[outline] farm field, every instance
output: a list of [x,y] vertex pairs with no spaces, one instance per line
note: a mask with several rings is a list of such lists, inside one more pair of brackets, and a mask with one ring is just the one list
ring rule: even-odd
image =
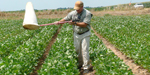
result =
[[[150,14],[150,2],[143,2],[145,8],[139,9],[132,8],[135,3],[132,3],[130,7],[128,4],[110,6],[106,7],[87,8],[93,15],[91,22],[91,28],[90,49],[89,49],[91,65],[92,65],[94,70],[90,71],[89,75],[146,75],[150,75],[150,63],[149,65],[150,59],[150,40],[150,18],[149,20]],[[24,12],[24,10],[20,11],[11,11],[5,12],[1,11],[0,14],[0,71],[0,75],[59,75],[82,75],[82,73],[77,67],[78,63],[77,62],[77,55],[73,43],[73,31],[72,26],[68,24],[60,25],[43,26],[36,30],[27,30],[22,27]],[[74,9],[63,9],[49,10],[45,10],[36,10],[35,13],[38,19],[38,24],[43,24],[52,23],[61,19],[61,18],[66,16],[69,12]]]
[[[26,74],[27,74],[31,73],[34,68],[33,66],[36,66],[38,61],[38,58],[40,58],[45,50],[45,48],[49,42],[49,41],[56,32],[56,30],[60,27],[58,26],[41,27],[40,29],[36,30],[24,30],[22,26],[22,23],[24,23],[20,20],[12,20],[7,22],[10,22],[6,24],[2,24],[3,26],[1,27],[1,31],[3,31],[2,29],[9,28],[9,26],[13,25],[12,29],[10,29],[10,30],[14,30],[21,29],[19,30],[14,32],[19,34],[12,35],[6,39],[1,41],[0,44],[0,74],[3,75]],[[48,23],[53,21],[49,19],[41,19],[40,21],[39,19],[39,24]],[[7,33],[9,33],[9,32],[9,30],[6,32]],[[15,24],[12,23],[16,22],[15,23]],[[19,31],[22,30],[22,32]],[[2,38],[6,36],[1,37]],[[13,32],[10,32],[11,33],[13,33]],[[4,33],[5,35],[5,31]],[[47,36],[48,35],[50,36]]]
[[[27,75],[31,73],[36,68],[33,66],[37,66],[38,60],[42,55],[44,53],[45,49],[52,37],[60,26],[59,25],[55,25],[42,27],[40,29],[36,30],[24,30],[22,27],[22,20],[0,20],[1,24],[1,28],[0,32],[2,32],[0,37],[3,38],[0,43],[0,74],[3,75],[15,75],[13,74],[20,75]],[[80,72],[77,68],[77,62],[76,55],[77,57],[73,44],[73,35],[72,26],[67,24],[64,24],[57,37],[55,42],[49,52],[46,59],[41,67],[42,68],[38,70],[38,74],[42,75],[49,74],[54,74],[59,75],[57,74],[66,75],[71,75],[69,74],[79,75]],[[132,74],[131,70],[128,70],[128,66],[126,66],[124,62],[117,57],[112,51],[106,48],[102,41],[96,36],[92,30],[91,31],[92,33],[90,41],[91,41],[90,52],[90,58],[92,62],[90,63],[94,66],[94,70],[96,71],[95,75],[114,75],[112,74],[119,75],[123,74],[126,75],[132,75]],[[51,23],[59,19],[38,19],[39,24]],[[96,23],[92,25],[96,25],[98,23]],[[4,33],[4,30],[8,30],[6,31]],[[95,21],[91,22],[94,23],[94,22]]]
[[[73,45],[73,36],[72,26],[67,24],[64,24],[58,36],[56,41],[52,47],[52,48],[49,52],[49,54],[46,60],[42,66],[42,68],[37,72],[41,75],[43,74],[44,75],[54,74],[57,75],[59,74],[64,75],[79,75],[79,70],[77,68],[77,60],[74,46]],[[121,75],[119,74],[130,75],[128,74],[132,75],[132,74],[131,70],[128,70],[128,66],[125,65],[123,61],[118,58],[111,50],[107,49],[99,38],[95,35],[93,31],[92,30],[92,35],[90,41],[91,39],[90,54],[91,55],[90,57],[92,61],[92,65],[94,66],[94,70],[96,70],[96,75],[99,75],[104,74],[102,75],[114,74]]]
[[149,58],[150,40],[149,42],[150,34],[150,18],[149,20],[150,15],[146,15],[132,16],[116,16],[106,15],[102,17],[94,17],[91,25],[92,25],[93,28],[106,39],[110,42],[123,53],[128,57],[134,60],[135,63],[139,65],[143,68],[148,69],[146,70],[150,71]]

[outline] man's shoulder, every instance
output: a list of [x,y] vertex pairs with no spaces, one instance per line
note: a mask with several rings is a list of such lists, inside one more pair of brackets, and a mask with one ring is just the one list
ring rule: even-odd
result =
[[74,11],[72,11],[68,14],[74,15],[72,14],[76,14],[76,13],[75,9]]
[[92,14],[89,10],[85,9],[84,8],[85,12],[86,15],[91,15]]

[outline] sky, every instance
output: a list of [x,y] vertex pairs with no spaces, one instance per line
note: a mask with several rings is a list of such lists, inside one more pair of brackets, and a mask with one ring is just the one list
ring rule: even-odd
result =
[[[78,1],[78,0],[0,0],[0,11],[11,11],[24,10],[26,6],[27,1],[28,2],[32,2],[34,9],[40,10],[45,9],[53,9],[62,8],[66,8],[70,7],[68,8],[73,8],[76,1]],[[130,3],[134,3],[145,2],[150,1],[150,0],[79,0],[81,1],[83,1],[85,8],[86,6],[93,7],[108,6],[122,4],[126,4],[132,2]]]

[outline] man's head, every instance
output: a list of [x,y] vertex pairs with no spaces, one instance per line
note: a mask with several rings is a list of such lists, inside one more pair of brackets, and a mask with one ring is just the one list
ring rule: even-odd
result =
[[83,9],[84,4],[83,3],[82,1],[77,1],[75,4],[74,9],[79,13],[81,13]]

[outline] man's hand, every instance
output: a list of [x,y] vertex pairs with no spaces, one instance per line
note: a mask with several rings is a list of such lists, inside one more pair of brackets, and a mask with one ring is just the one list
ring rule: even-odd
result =
[[59,25],[59,21],[57,21],[53,22],[57,25]]
[[70,25],[75,25],[75,22],[69,22]]

